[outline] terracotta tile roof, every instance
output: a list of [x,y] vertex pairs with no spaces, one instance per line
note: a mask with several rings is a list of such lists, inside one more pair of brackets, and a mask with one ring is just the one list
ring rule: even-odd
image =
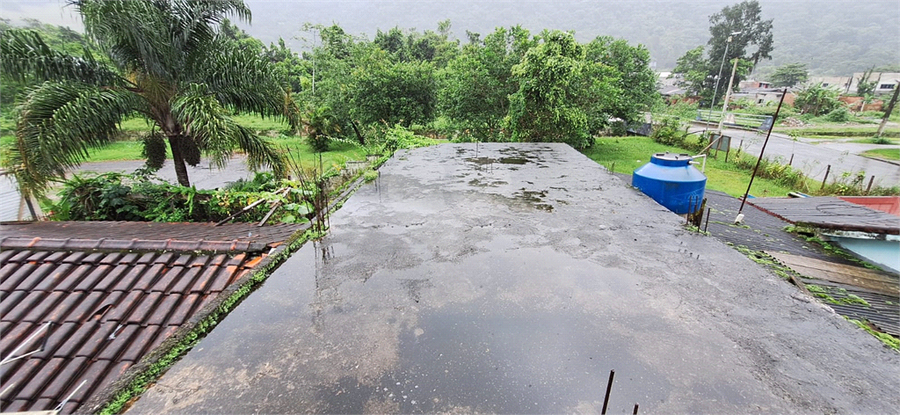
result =
[[[69,413],[110,384],[144,356],[173,334],[175,330],[260,261],[272,247],[285,241],[300,226],[281,225],[260,228],[253,225],[239,224],[216,227],[208,224],[156,224],[113,222],[40,222],[28,224],[0,224],[0,357],[18,356],[43,347],[43,351],[2,365],[2,399],[0,412],[51,410],[73,393],[61,413]],[[29,336],[41,332],[29,341]]]

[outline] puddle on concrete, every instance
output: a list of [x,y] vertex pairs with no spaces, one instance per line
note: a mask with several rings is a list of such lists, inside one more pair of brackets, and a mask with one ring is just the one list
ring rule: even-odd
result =
[[475,187],[498,187],[509,184],[508,182],[500,180],[479,179],[477,178],[469,181],[468,184]]
[[548,212],[552,212],[554,208],[553,205],[547,202],[547,191],[543,191],[527,190],[523,188],[513,194],[513,197],[526,203],[534,208]]

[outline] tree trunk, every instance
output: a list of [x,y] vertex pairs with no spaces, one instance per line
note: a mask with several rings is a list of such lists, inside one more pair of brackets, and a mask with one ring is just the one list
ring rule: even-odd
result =
[[168,137],[169,143],[173,156],[173,162],[178,182],[181,186],[189,187],[190,185],[188,174],[182,148],[182,144],[183,136],[178,135]]
[[358,128],[356,123],[354,120],[350,120],[351,125],[354,130],[355,133],[360,144],[361,145],[366,145],[365,140],[363,136]]

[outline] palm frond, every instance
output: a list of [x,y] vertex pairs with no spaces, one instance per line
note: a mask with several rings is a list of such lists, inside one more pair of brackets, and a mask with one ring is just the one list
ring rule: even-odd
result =
[[98,62],[89,54],[84,57],[73,56],[51,49],[44,41],[40,34],[32,30],[10,29],[4,32],[2,42],[0,42],[0,53],[3,57],[0,66],[4,77],[17,82],[25,82],[55,80],[69,80],[98,85],[121,85],[125,84],[123,79],[108,67]]
[[100,88],[95,86],[69,82],[44,82],[28,91],[23,101],[16,109],[18,113],[14,144],[5,155],[3,163],[6,168],[14,173],[23,192],[29,194],[42,194],[53,179],[63,177],[67,168],[76,166],[88,156],[89,149],[101,146],[112,140],[122,119],[143,104],[139,97],[123,89]]
[[221,105],[205,85],[193,84],[173,102],[172,110],[178,122],[184,127],[185,135],[192,140],[210,157],[213,164],[220,168],[224,167],[236,147],[246,151],[249,167],[254,170],[267,166],[273,169],[277,175],[284,171],[284,164],[281,157],[268,142],[235,122],[229,115],[229,111]]
[[172,85],[191,76],[188,63],[194,54],[206,54],[213,50],[210,46],[216,35],[216,29],[228,14],[234,14],[242,20],[250,20],[250,11],[241,0],[218,0],[214,1],[192,0],[71,0],[83,17],[87,33],[104,47],[109,56],[123,72],[141,71]]
[[278,117],[286,120],[294,128],[299,126],[300,108],[293,100],[283,81],[269,61],[263,56],[248,48],[242,48],[236,44],[220,38],[215,43],[216,54],[204,54],[195,62],[197,78],[194,82],[205,83],[221,103],[237,112],[254,113],[266,117]]

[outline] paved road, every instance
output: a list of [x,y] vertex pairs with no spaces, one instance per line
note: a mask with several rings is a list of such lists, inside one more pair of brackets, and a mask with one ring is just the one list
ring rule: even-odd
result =
[[[844,173],[854,175],[861,171],[866,173],[866,183],[873,174],[875,177],[875,184],[883,186],[897,186],[900,182],[900,165],[870,158],[859,156],[865,150],[876,148],[900,148],[896,145],[882,145],[851,143],[829,140],[815,140],[807,138],[799,138],[795,140],[786,134],[772,133],[765,150],[765,156],[771,159],[778,157],[786,164],[793,158],[792,166],[798,168],[809,176],[819,181],[824,179],[828,164],[831,165],[828,182]],[[758,157],[765,139],[765,134],[756,132],[736,129],[726,129],[724,134],[732,137],[732,149],[740,146],[745,151]],[[695,129],[703,126],[695,124]]]
[[686,231],[680,219],[565,144],[446,144],[398,153],[382,167],[379,179],[360,188],[331,219],[331,233],[320,242],[306,244],[135,403],[130,413],[600,413],[609,370],[616,369],[609,413],[630,413],[637,402],[643,413],[893,413],[900,404],[900,355],[718,240]]

